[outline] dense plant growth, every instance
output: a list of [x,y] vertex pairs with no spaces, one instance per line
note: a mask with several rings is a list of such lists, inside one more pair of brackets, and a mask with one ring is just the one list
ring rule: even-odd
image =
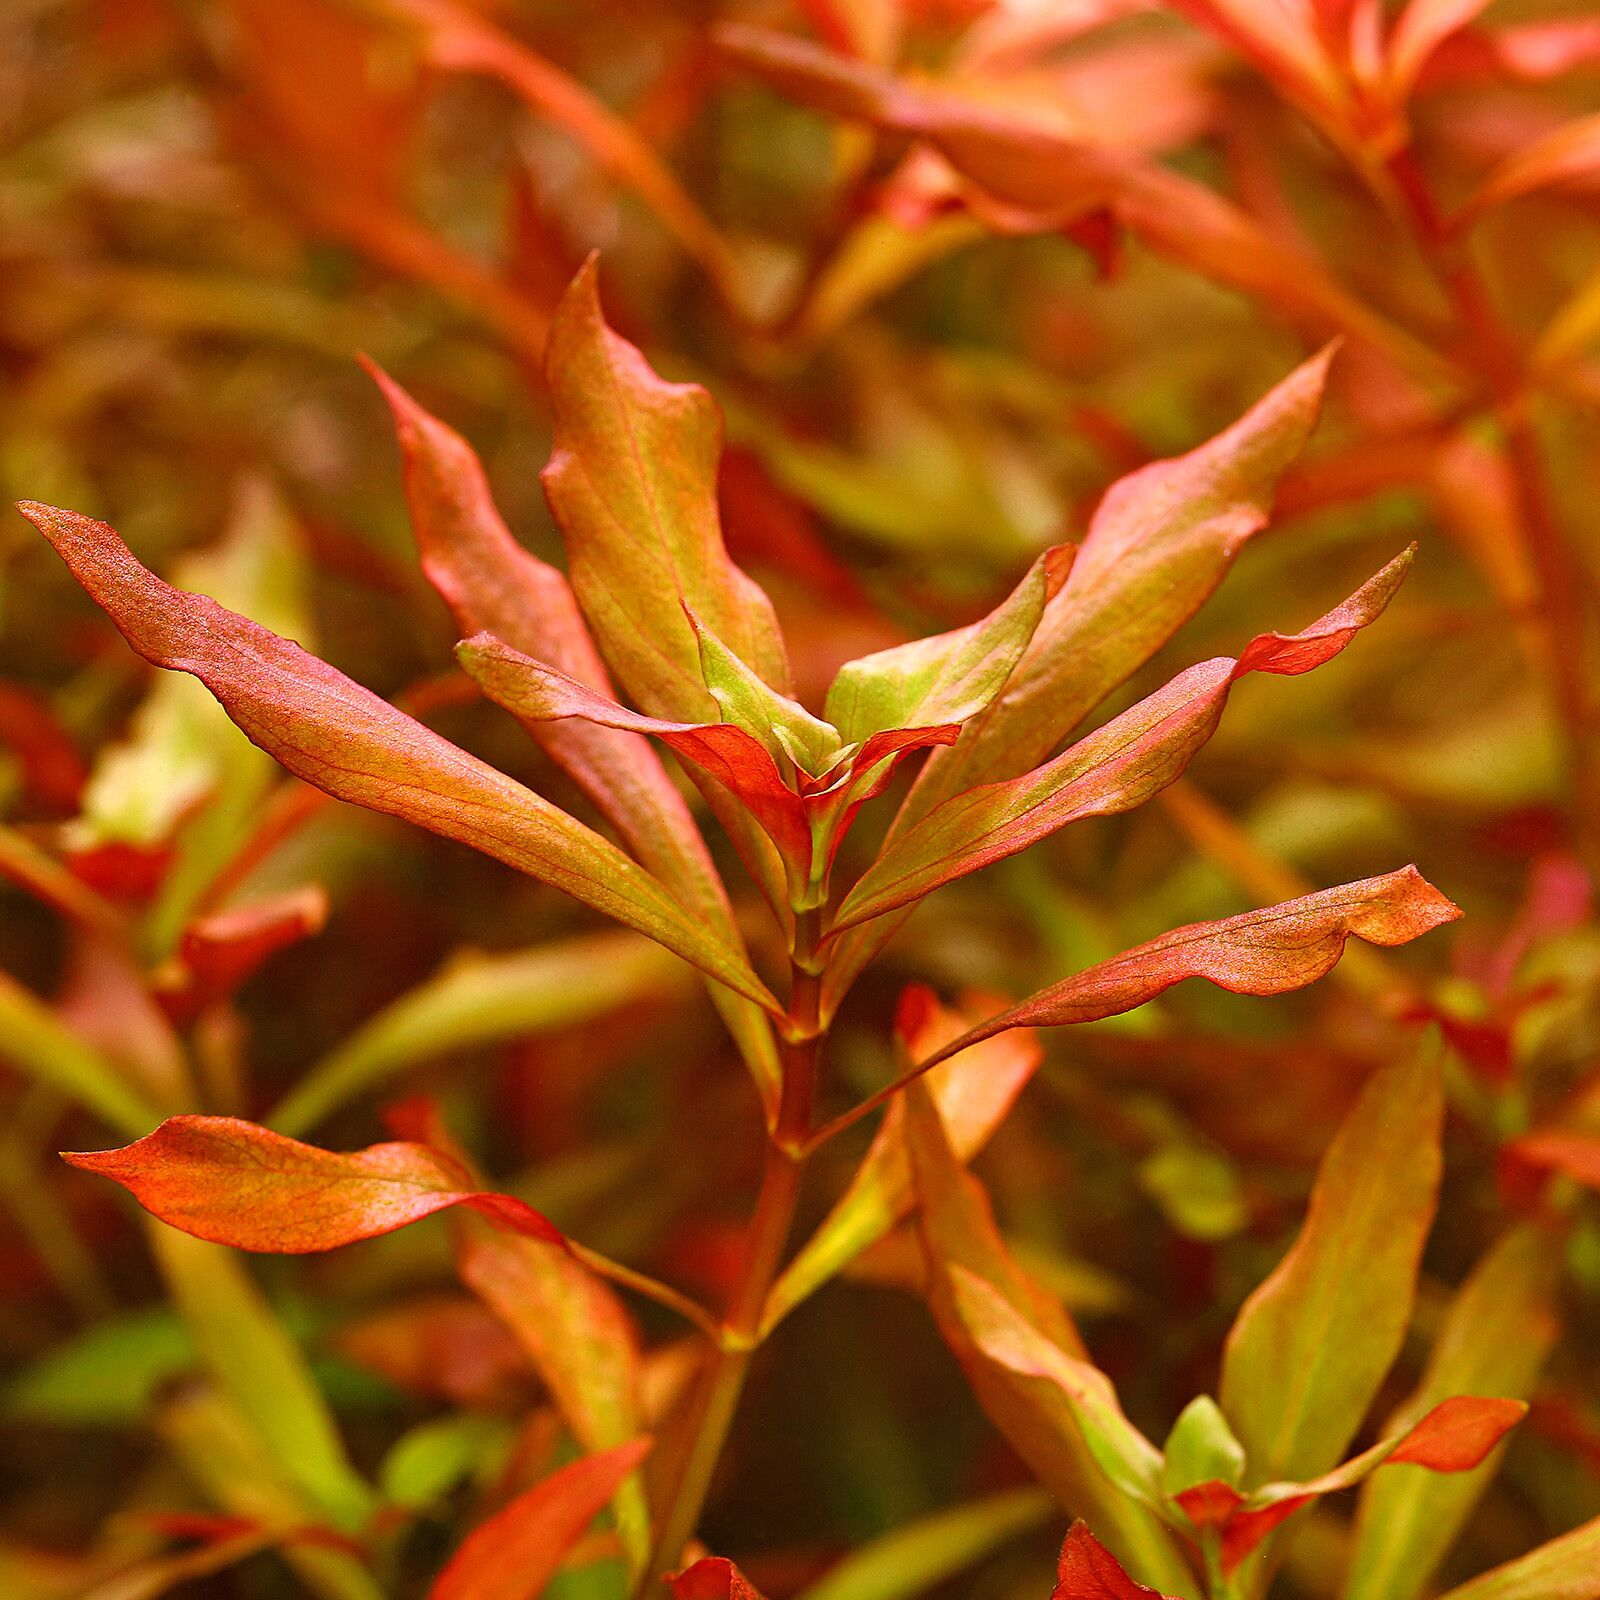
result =
[[0,762],[0,1189],[9,1453],[0,1589],[23,1600],[200,1594],[406,1600],[891,1600],[928,1594],[1095,1600],[1600,1600],[1600,927],[1593,497],[1600,390],[1600,25],[1585,9],[1381,0],[828,0],[566,7],[433,0],[32,1],[5,19],[1,469],[25,519],[7,526]]

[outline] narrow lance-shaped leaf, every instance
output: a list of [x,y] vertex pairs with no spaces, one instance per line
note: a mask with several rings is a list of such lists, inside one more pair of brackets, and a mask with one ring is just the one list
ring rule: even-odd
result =
[[[510,1331],[542,1379],[568,1427],[584,1450],[603,1450],[625,1442],[640,1431],[640,1354],[634,1322],[611,1288],[563,1249],[539,1239],[475,1226],[458,1235],[458,1274]],[[636,1567],[648,1557],[649,1521],[642,1486],[630,1476],[618,1485],[618,1529]]]
[[[791,688],[785,649],[772,607],[760,588],[731,562],[722,539],[715,481],[723,432],[718,408],[703,387],[668,383],[654,375],[640,351],[607,328],[599,302],[597,266],[592,259],[564,295],[551,327],[546,374],[554,421],[553,454],[541,480],[564,539],[573,589],[603,656],[634,703],[653,715],[684,721],[710,721],[718,713],[701,675],[698,645],[683,608],[687,605],[764,681],[784,694]],[[699,780],[708,802],[775,911],[785,915],[784,875],[773,847],[759,827],[714,781]]]
[[600,649],[631,697],[653,715],[702,720],[716,710],[701,676],[699,645],[684,609],[686,604],[770,686],[784,693],[790,688],[787,662],[774,613],[764,593],[730,561],[723,542],[716,501],[716,474],[723,430],[717,406],[703,387],[665,382],[651,370],[640,351],[607,327],[599,302],[597,266],[592,259],[567,290],[552,326],[547,367],[554,421],[553,453],[542,480],[567,546],[572,585]]
[[1024,776],[975,789],[951,799],[889,844],[841,905],[835,925],[842,930],[923,897],[933,889],[1022,850],[1069,823],[1090,816],[1113,814],[1139,806],[1177,778],[1218,726],[1234,682],[1255,671],[1289,677],[1313,670],[1338,656],[1359,632],[1379,617],[1404,578],[1413,556],[1408,550],[1342,604],[1299,633],[1258,635],[1237,658],[1219,657],[1193,667],[1049,763]]
[[1040,1488],[1031,1486],[1003,1491],[925,1515],[899,1526],[848,1553],[819,1580],[802,1590],[798,1600],[907,1600],[932,1591],[1009,1541],[1052,1518],[1056,1511],[1051,1497]]
[[1057,1582],[1050,1600],[1168,1600],[1172,1598],[1133,1580],[1111,1552],[1095,1538],[1081,1518],[1072,1525],[1060,1551]]
[[844,664],[827,693],[825,713],[845,743],[855,743],[881,731],[930,724],[961,723],[985,709],[1003,689],[1031,641],[1048,604],[1065,584],[1076,551],[1073,546],[1055,546],[1041,555],[1006,601],[980,621],[950,632],[901,645]]
[[324,1151],[234,1117],[187,1115],[167,1119],[154,1132],[119,1150],[64,1153],[67,1162],[120,1183],[154,1216],[195,1237],[262,1253],[313,1253],[389,1232],[457,1204],[475,1210],[501,1227],[559,1244],[563,1236],[547,1219],[515,1197],[474,1189],[469,1176],[452,1157],[421,1143],[391,1142],[348,1153]]
[[[1559,1238],[1531,1224],[1507,1232],[1485,1255],[1452,1300],[1418,1389],[1389,1423],[1390,1430],[1452,1393],[1489,1393],[1524,1399],[1530,1394],[1560,1329],[1552,1301],[1562,1253]],[[1425,1589],[1431,1576],[1470,1517],[1494,1470],[1492,1461],[1452,1477],[1389,1473],[1374,1477],[1363,1490],[1357,1514],[1355,1543],[1344,1600],[1411,1600]]]
[[[470,445],[370,362],[364,364],[393,410],[402,455],[411,521],[425,573],[450,608],[463,635],[487,631],[602,695],[611,696],[610,680],[565,575],[524,548],[512,536],[493,502],[481,463]],[[640,862],[667,885],[683,894],[723,941],[740,949],[740,939],[726,893],[687,804],[645,737],[569,718],[559,722],[528,720],[524,725],[545,751],[582,787]],[[764,1095],[775,1108],[779,1070],[769,1026],[757,1007],[723,989],[712,988],[713,999],[733,1032]]]
[[638,1439],[597,1455],[586,1456],[562,1468],[528,1490],[470,1532],[429,1591],[429,1600],[538,1600],[588,1526],[611,1499],[620,1483],[640,1464],[651,1448],[649,1439]]
[[341,799],[405,818],[481,849],[657,940],[740,993],[775,1010],[776,1004],[741,956],[686,910],[663,885],[614,846],[531,791],[439,736],[294,644],[200,596],[174,589],[140,566],[113,529],[83,516],[29,503],[22,508],[139,653],[156,665],[191,673],[205,683],[245,733],[297,775]]
[[1381,1382],[1398,1354],[1411,1313],[1420,1255],[1434,1216],[1441,1163],[1442,1093],[1436,1053],[1418,1048],[1409,1058],[1376,1074],[1346,1118],[1320,1165],[1302,1230],[1279,1266],[1246,1302],[1227,1337],[1220,1401],[1247,1451],[1252,1480],[1309,1479],[1333,1466],[1359,1426]]
[[[1265,525],[1280,476],[1301,452],[1316,422],[1331,355],[1326,351],[1291,374],[1230,428],[1186,455],[1150,464],[1115,483],[1100,502],[1063,590],[1049,605],[1002,695],[968,723],[954,749],[930,756],[890,833],[891,843],[951,795],[986,781],[1011,777],[1041,763],[1094,706],[1143,664],[1211,595],[1249,539]],[[824,991],[829,1012],[901,919],[894,918],[845,933],[834,949]]]
[[1183,1562],[1149,1505],[1159,1502],[1159,1455],[1123,1417],[1107,1380],[1088,1363],[1080,1336],[1061,1306],[1028,1277],[1007,1251],[981,1184],[957,1162],[938,1111],[924,1083],[912,1083],[904,1096],[906,1137],[921,1205],[920,1222],[930,1273],[930,1308],[986,1412],[1065,1508],[1091,1515],[1138,1571],[1181,1596],[1192,1592]]
[[1460,910],[1422,877],[1413,865],[1394,872],[1325,890],[1226,919],[1179,928],[1053,985],[981,1024],[936,1053],[923,1067],[930,1067],[974,1043],[1012,1027],[1069,1025],[1102,1020],[1145,1003],[1179,982],[1199,976],[1233,993],[1262,996],[1286,993],[1313,983],[1333,968],[1351,936],[1379,946],[1398,946],[1460,916]]

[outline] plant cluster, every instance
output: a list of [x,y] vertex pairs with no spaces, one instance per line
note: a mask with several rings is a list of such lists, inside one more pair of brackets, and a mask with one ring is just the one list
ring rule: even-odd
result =
[[22,1600],[311,1595],[321,1600],[907,1600],[922,1595],[1140,1600],[1600,1600],[1600,924],[1600,732],[1592,507],[1600,384],[1600,25],[1582,10],[1382,0],[875,0],[483,8],[452,0],[32,0],[6,21],[12,149],[0,162],[3,477],[19,497],[0,645],[0,1212],[8,1378],[0,1587]]

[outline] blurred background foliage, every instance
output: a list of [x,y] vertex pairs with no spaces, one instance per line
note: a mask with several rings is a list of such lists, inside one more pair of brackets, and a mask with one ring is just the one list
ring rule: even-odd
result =
[[[1268,1002],[1180,990],[1130,1016],[1046,1040],[1046,1065],[979,1163],[1016,1250],[1074,1310],[1135,1419],[1158,1439],[1190,1394],[1214,1387],[1219,1338],[1297,1223],[1314,1163],[1361,1080],[1395,1052],[1401,1016],[1443,1019],[1452,1105],[1445,1197],[1413,1338],[1386,1401],[1410,1391],[1450,1297],[1518,1204],[1495,1174],[1498,1148],[1538,1126],[1600,1134],[1600,938],[1588,897],[1597,851],[1593,633],[1600,546],[1600,156],[1485,212],[1468,243],[1509,378],[1428,260],[1309,117],[1227,39],[1159,6],[935,0],[585,0],[9,0],[0,18],[0,483],[111,521],[155,568],[291,635],[585,816],[565,778],[453,675],[450,620],[415,568],[389,418],[353,356],[366,351],[481,450],[507,522],[541,555],[560,551],[536,478],[549,449],[538,362],[553,299],[591,248],[603,251],[608,312],[664,372],[707,382],[728,415],[722,500],[730,549],[774,594],[808,698],[848,656],[981,615],[1049,541],[1075,535],[1114,478],[1215,434],[1329,334],[1345,334],[1323,427],[1218,596],[1124,693],[1320,612],[1414,538],[1417,572],[1381,626],[1315,678],[1247,684],[1189,778],[1141,813],[1089,823],[949,891],[911,922],[848,1003],[831,1062],[841,1104],[893,1071],[887,1019],[905,982],[1014,996],[1171,926],[1415,860],[1469,915],[1412,951],[1354,955],[1317,990]],[[196,1374],[206,1339],[117,1200],[53,1159],[105,1131],[62,1087],[107,1071],[167,1104],[263,1116],[299,1086],[298,1129],[337,1146],[379,1138],[378,1105],[426,1089],[485,1168],[590,1243],[710,1298],[723,1291],[754,1177],[757,1107],[700,990],[675,962],[467,850],[312,796],[247,744],[194,682],[148,674],[19,517],[0,519],[0,1031],[0,1344],[0,1589],[14,1598],[161,1593],[99,1586],[187,1551],[174,1510],[245,1515],[298,1489]],[[806,1590],[841,1553],[945,1507],[1026,1484],[914,1297],[915,1254],[889,1241],[786,1322],[759,1369],[704,1532],[776,1597]],[[560,1448],[531,1370],[503,1329],[453,1287],[442,1223],[321,1258],[249,1266],[293,1357],[252,1369],[270,1411],[303,1352],[357,1462],[392,1509],[389,1594],[417,1595],[459,1533]],[[712,25],[732,18],[819,40],[864,62],[956,71],[983,45],[990,84],[1232,198],[1278,244],[1308,253],[1378,323],[1324,317],[1204,271],[1109,209],[1054,223],[975,204],[927,147],[808,110],[718,52]],[[1505,0],[1443,46],[1416,89],[1408,145],[1447,211],[1553,129],[1600,110],[1600,23],[1587,8]],[[1526,1377],[1535,1408],[1445,1570],[1461,1576],[1600,1513],[1600,1209],[1571,1184],[1550,1358]],[[1026,1495],[921,1578],[828,1595],[1043,1596],[1060,1527]],[[352,1594],[333,1550],[195,1571],[197,1595]],[[1338,1592],[1350,1508],[1317,1511],[1285,1586],[1308,1600]],[[681,1379],[680,1326],[638,1309],[661,1405]],[[819,1220],[863,1145],[850,1139],[823,1157],[807,1215]],[[228,911],[271,905],[243,964]],[[608,1595],[604,1578],[576,1572],[561,1593]]]

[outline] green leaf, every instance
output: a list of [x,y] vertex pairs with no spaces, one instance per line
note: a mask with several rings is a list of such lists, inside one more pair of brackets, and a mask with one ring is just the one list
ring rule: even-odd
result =
[[1220,1398],[1223,1409],[1246,1450],[1249,1483],[1312,1479],[1337,1464],[1400,1350],[1411,1312],[1421,1252],[1433,1220],[1440,1174],[1443,1103],[1437,1052],[1419,1047],[1411,1057],[1375,1075],[1340,1128],[1321,1163],[1302,1230],[1282,1262],[1245,1303],[1226,1341]]
[[362,1528],[377,1505],[371,1489],[350,1464],[335,1422],[298,1348],[236,1255],[225,1248],[199,1240],[152,1220],[147,1227],[151,1246],[170,1293],[192,1335],[201,1360],[232,1399],[282,1473],[335,1525],[351,1532]]
[[1056,546],[1041,555],[1006,601],[986,617],[966,627],[901,645],[844,664],[827,694],[825,714],[847,744],[863,741],[876,732],[915,726],[962,722],[987,708],[1005,686],[1032,639],[1047,604],[1065,583],[1074,552],[1071,546]]
[[1218,1404],[1209,1396],[1202,1395],[1189,1402],[1176,1421],[1164,1445],[1161,1481],[1164,1492],[1170,1496],[1197,1484],[1216,1480],[1234,1487],[1242,1480],[1245,1464],[1245,1450],[1232,1432]]
[[403,1433],[384,1455],[377,1473],[379,1488],[386,1501],[400,1507],[419,1511],[435,1504],[505,1451],[514,1438],[514,1428],[503,1419],[462,1411],[427,1420]]
[[98,1323],[53,1348],[15,1376],[4,1389],[0,1404],[6,1414],[36,1424],[93,1427],[126,1427],[142,1422],[157,1391],[167,1382],[196,1366],[195,1342],[179,1316],[163,1305],[120,1314]]
[[[1527,1399],[1559,1332],[1553,1296],[1561,1264],[1561,1241],[1531,1224],[1510,1231],[1486,1253],[1452,1299],[1418,1389],[1384,1426],[1384,1434],[1397,1433],[1446,1397],[1461,1394],[1490,1394]],[[1421,1593],[1470,1516],[1498,1466],[1498,1456],[1472,1471],[1449,1476],[1390,1472],[1374,1476],[1364,1488],[1357,1513],[1355,1544],[1344,1600],[1409,1600]]]
[[1014,1537],[1047,1521],[1056,1511],[1051,1497],[1041,1489],[1025,1488],[1007,1491],[921,1517],[851,1552],[817,1582],[802,1590],[798,1600],[907,1600],[941,1584],[971,1566]]
[[464,955],[378,1013],[302,1077],[268,1119],[275,1131],[299,1137],[354,1098],[386,1084],[415,1065],[446,1054],[565,1028],[604,1014],[641,998],[683,994],[688,974],[674,957],[634,934],[614,932],[559,941],[516,952]]

